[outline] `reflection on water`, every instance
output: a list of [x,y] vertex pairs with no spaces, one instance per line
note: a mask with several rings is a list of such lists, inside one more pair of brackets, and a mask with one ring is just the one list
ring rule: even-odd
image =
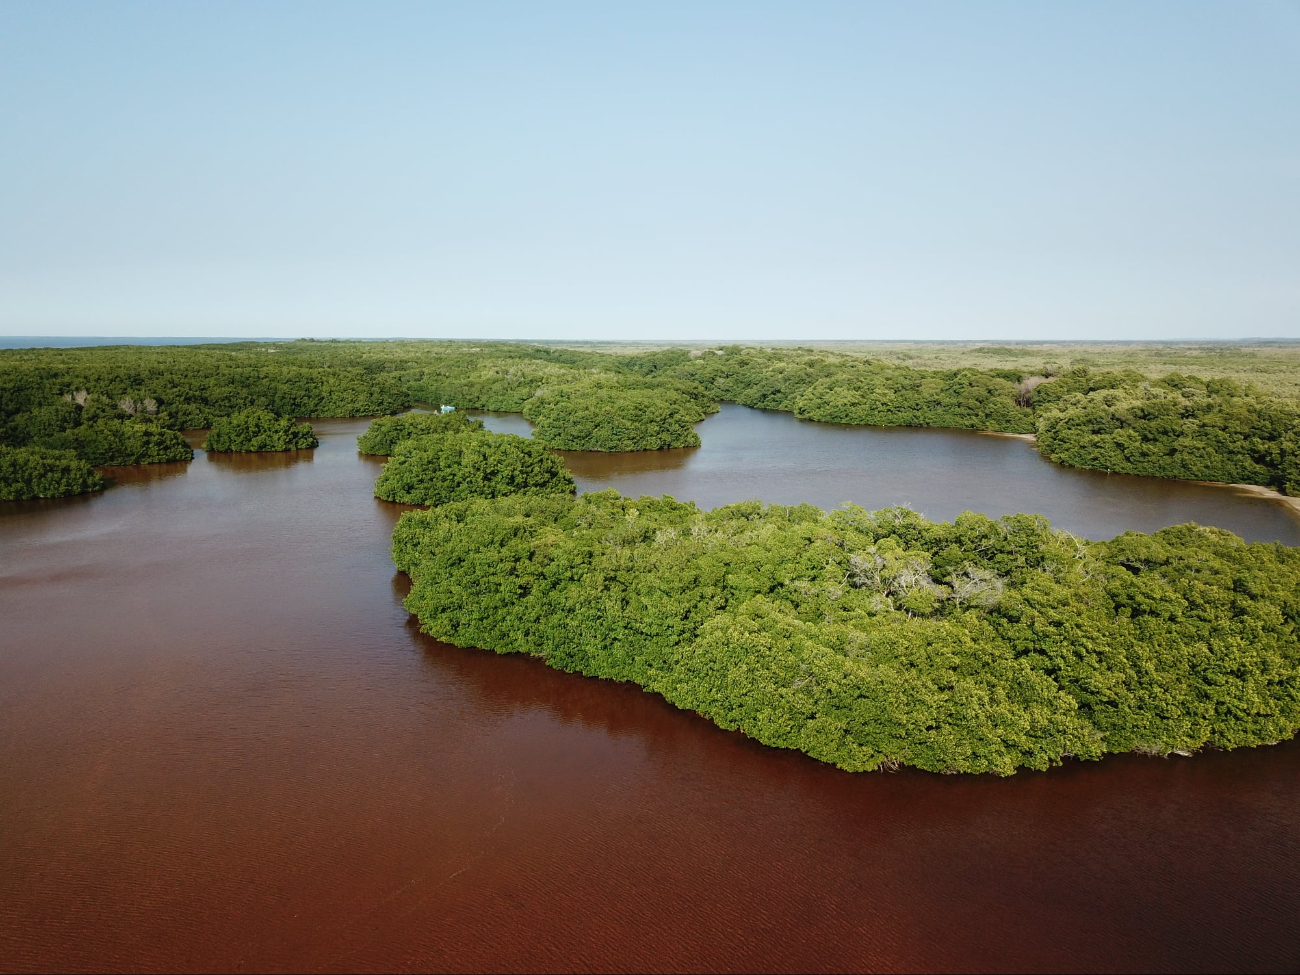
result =
[[108,466],[100,468],[105,478],[115,485],[143,485],[182,476],[188,472],[192,461],[177,461],[173,462],[126,466]]
[[209,428],[200,428],[181,431],[183,437],[191,448],[196,450],[200,449],[207,435],[210,432]]
[[[578,480],[584,484],[599,485],[640,474],[656,474],[666,472],[684,471],[689,463],[695,458],[701,448],[673,448],[660,450],[623,453],[607,453],[588,451],[556,451]],[[595,489],[587,486],[586,490]]]
[[474,410],[466,411],[469,416],[482,419],[487,429],[495,433],[512,434],[524,437],[532,437],[533,424],[521,414],[504,413]]
[[[1002,779],[915,774],[851,775],[721,730],[635,687],[553,671],[531,658],[449,647],[422,634],[400,603],[408,585],[389,559],[390,532],[401,509],[370,497],[378,462],[355,453],[365,419],[317,425],[323,443],[308,464],[264,454],[188,466],[184,476],[126,482],[104,495],[39,505],[0,505],[0,964],[6,970],[846,970],[1295,970],[1300,959],[1300,803],[1298,743],[1185,759],[1116,758]],[[672,466],[584,474],[590,484],[668,479],[683,497],[799,487],[778,426],[762,456],[746,424],[769,414],[723,413],[700,426],[719,435]],[[877,471],[853,490],[889,483],[868,460],[912,449],[903,437],[860,439],[856,429],[821,452],[807,482],[835,489],[827,470]],[[923,441],[954,465],[978,448],[940,433]],[[739,480],[745,457],[774,473],[770,480]],[[1242,500],[1212,488],[1221,521]],[[713,472],[692,489],[690,474]]]
[[[966,509],[997,517],[1020,512],[1044,514],[1056,526],[1096,540],[1133,530],[1147,532],[1189,521],[1226,528],[1249,540],[1300,545],[1300,512],[1276,501],[1223,486],[1065,468],[1044,459],[1028,441],[955,430],[863,427],[802,421],[789,414],[728,405],[696,427],[703,443],[699,449],[613,454],[561,452],[583,491],[613,488],[628,496],[667,494],[708,508],[754,498],[781,504],[811,503],[829,509],[847,501],[872,509],[903,504],[937,520],[951,520]],[[507,432],[527,431],[531,425],[520,415],[481,413],[490,429]]]
[[236,471],[253,473],[291,467],[297,464],[313,462],[315,448],[280,451],[238,452],[203,452],[208,462]]

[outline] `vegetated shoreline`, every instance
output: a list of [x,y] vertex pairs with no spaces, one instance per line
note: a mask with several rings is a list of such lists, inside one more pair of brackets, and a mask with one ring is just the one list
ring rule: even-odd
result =
[[838,352],[727,346],[696,356],[681,347],[622,355],[513,343],[417,342],[302,342],[263,344],[8,350],[0,354],[0,386],[9,391],[0,416],[0,496],[54,496],[78,492],[94,478],[73,463],[124,465],[178,459],[184,449],[172,431],[202,427],[244,409],[267,409],[278,416],[352,416],[401,410],[418,401],[521,414],[537,423],[538,437],[557,449],[615,451],[697,446],[692,424],[725,403],[790,413],[799,419],[848,425],[956,429],[1025,435],[1047,459],[1069,467],[1184,480],[1265,485],[1283,494],[1300,495],[1300,410],[1295,403],[1229,378],[1094,371],[1050,361],[1007,368],[980,346],[957,368],[920,368]]
[[[1300,514],[1300,497],[1292,497],[1267,486],[1242,483],[1169,478],[1169,480],[1220,488],[1229,488],[1278,502]],[[971,430],[963,428],[908,427],[904,429],[924,430],[933,429],[1020,440],[1032,444],[1037,443],[1037,433],[1017,433],[989,430]],[[401,412],[432,412],[438,410],[438,404],[426,401],[416,401],[411,407]],[[893,427],[874,427],[858,424],[830,424],[825,421],[798,418],[802,422],[807,422],[823,425],[837,425],[868,429],[898,429]],[[790,415],[788,411],[759,407],[745,407],[759,412]],[[484,413],[497,413],[510,416],[522,416],[520,412],[507,411],[475,410]],[[1053,466],[1066,468],[1070,467],[1045,457]],[[187,435],[205,431],[182,431]],[[328,418],[298,418],[304,421]],[[706,423],[710,417],[706,417],[698,423]],[[1072,468],[1078,470],[1092,470],[1088,468]]]
[[[1187,749],[1175,748],[1164,750],[1138,747],[1126,752],[1113,752],[1095,758],[1064,753],[1057,763],[1047,768],[1018,767],[1014,774],[1030,772],[1051,772],[1054,768],[1130,755],[1151,759],[1194,758],[1203,753],[1274,747],[1297,739],[1300,735],[1300,727],[1288,735],[1243,746],[1224,747],[1211,742]],[[635,686],[643,693],[656,697],[673,710],[691,715],[708,723],[718,732],[737,735],[756,742],[764,747],[796,751],[800,749],[768,744],[755,737],[743,727],[724,727],[707,713],[676,704],[660,691],[632,680],[558,668],[538,654],[528,654],[550,669],[562,671],[579,680],[594,680]],[[975,773],[956,770],[937,771],[898,763],[883,762],[874,769],[851,771],[836,767],[837,771],[855,775],[863,772],[894,773],[904,770],[925,775],[1000,775],[988,772]],[[459,643],[445,638],[433,637],[439,642],[460,650],[501,655],[512,652]],[[402,515],[429,511],[429,506],[379,500],[397,510]],[[408,593],[415,588],[415,579],[405,570],[397,569]],[[432,635],[417,612],[407,609],[408,613],[422,633]],[[829,764],[803,751],[804,757],[823,765]]]
[[[935,770],[893,761],[882,761],[875,769],[849,770],[833,765],[836,771],[851,775],[876,773],[891,774],[906,770],[914,774],[951,776],[958,775],[991,775],[1000,778],[1032,772],[1049,773],[1056,768],[1088,762],[1103,762],[1108,758],[1129,755],[1147,759],[1194,758],[1203,753],[1268,748],[1296,740],[1300,735],[1300,728],[1279,738],[1243,745],[1226,747],[1210,742],[1195,747],[1162,749],[1139,746],[1124,752],[1112,752],[1097,756],[1085,756],[1069,753],[1062,754],[1057,761],[1047,767],[1020,766],[1010,773],[985,770],[974,772],[956,769]],[[635,686],[643,693],[657,698],[674,711],[686,713],[711,725],[715,731],[748,739],[766,748],[778,748],[784,751],[799,751],[803,757],[824,766],[830,763],[796,747],[771,744],[757,737],[743,726],[731,727],[721,724],[707,712],[679,705],[661,691],[633,680],[559,668],[539,654],[529,655],[550,669],[559,670],[579,680],[609,681],[615,684]],[[448,646],[477,653],[490,653],[500,656],[512,652],[458,643],[450,639],[434,636],[435,640]],[[401,514],[428,512],[429,506],[378,500],[399,510]],[[433,635],[418,613],[408,608],[408,613],[423,634]],[[415,580],[407,571],[399,569],[398,573],[409,592],[415,589]]]
[[[1201,480],[1187,480],[1170,478],[1187,483],[1219,488],[1231,488],[1238,492],[1258,496],[1281,504],[1300,514],[1300,497],[1287,495],[1267,486],[1232,482]],[[1023,440],[1029,443],[1037,443],[1037,435],[1032,433],[1013,433],[997,431],[979,430],[974,432],[980,435]],[[1060,467],[1069,467],[1045,457],[1053,465]],[[1079,470],[1096,470],[1087,468],[1073,468]]]
[[[1300,498],[1287,495],[1267,486],[1222,481],[1192,480],[1177,478],[1158,478],[1162,480],[1171,480],[1217,488],[1230,488],[1278,502],[1300,514]],[[989,430],[972,430],[967,428],[951,427],[909,426],[901,429],[924,430],[940,430],[1019,440],[1032,444],[1037,443],[1037,433],[1017,433]],[[832,426],[843,426],[861,429],[900,429],[896,427],[875,426],[867,424],[846,424],[796,417],[801,422]],[[1043,458],[1056,467],[1085,471],[1097,471],[1093,468],[1080,468],[1058,462],[1040,454]],[[744,407],[758,412],[791,415],[789,411],[760,407]],[[432,410],[437,408],[437,404],[420,401],[413,406],[411,410]],[[520,412],[501,410],[479,410],[474,412],[491,413],[513,416],[522,416]],[[706,417],[697,423],[706,423],[710,417]],[[1143,477],[1154,477],[1154,475],[1127,475]],[[728,401],[728,405],[744,405]]]
[[403,514],[392,534],[394,563],[413,583],[405,602],[425,633],[450,645],[537,656],[554,668],[634,684],[768,746],[794,749],[849,771],[888,770],[904,765],[934,772],[1008,774],[1117,753],[1164,755],[1277,743],[1300,730],[1300,658],[1294,632],[1300,617],[1300,550],[1242,540],[1230,532],[1191,524],[1088,543],[1029,514],[994,519],[968,512],[949,522],[931,522],[907,509],[820,508],[743,502],[702,511],[692,503],[606,491],[581,495],[503,496],[462,501]]

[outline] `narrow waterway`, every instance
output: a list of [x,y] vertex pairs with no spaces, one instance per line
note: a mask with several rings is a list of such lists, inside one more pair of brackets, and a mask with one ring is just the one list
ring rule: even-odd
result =
[[[583,491],[613,488],[628,496],[667,494],[708,507],[756,498],[778,504],[810,503],[829,509],[848,501],[873,509],[904,504],[933,519],[950,520],[966,509],[996,517],[1021,512],[1044,514],[1053,525],[1091,539],[1107,539],[1128,530],[1147,532],[1190,521],[1227,528],[1249,541],[1277,541],[1300,546],[1300,510],[1234,487],[1073,469],[1051,463],[1024,439],[953,430],[906,428],[872,428],[802,421],[791,414],[727,405],[698,426],[701,448],[621,454],[561,452]],[[491,430],[529,436],[532,425],[519,414],[479,413]]]
[[[0,505],[0,968],[7,970],[1018,970],[1295,970],[1300,964],[1300,745],[1165,760],[1123,757],[1001,779],[914,773],[850,775],[722,731],[636,688],[551,671],[537,661],[449,647],[421,636],[400,603],[406,586],[388,559],[389,533],[400,510],[369,495],[380,464],[354,452],[363,421],[319,421],[320,449],[281,455],[218,457],[131,471],[101,496]],[[1283,506],[1223,489],[1069,472],[1044,462],[1022,441],[938,431],[869,431],[804,424],[788,416],[729,408],[701,425],[701,450],[573,460],[582,487],[671,494],[709,505],[740,499],[910,505],[932,517],[1033,509],[1090,538],[1194,518],[1256,538],[1297,543],[1296,520]]]

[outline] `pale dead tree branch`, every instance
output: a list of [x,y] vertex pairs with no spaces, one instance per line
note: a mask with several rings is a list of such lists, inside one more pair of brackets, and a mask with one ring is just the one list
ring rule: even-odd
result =
[[1075,545],[1075,550],[1074,557],[1080,559],[1086,557],[1087,553],[1087,546],[1083,539],[1078,535],[1067,530],[1061,529],[1059,533]]
[[134,416],[137,410],[137,406],[135,402],[130,396],[121,398],[118,402],[118,408],[129,415]]
[[1033,402],[1033,392],[1039,386],[1053,380],[1048,377],[1040,375],[1025,377],[1018,385],[1015,394],[1015,400],[1018,406],[1025,407],[1031,406]]
[[851,585],[855,588],[881,588],[881,573],[886,561],[874,550],[869,550],[865,553],[851,555],[849,561],[849,578]]
[[147,397],[140,404],[148,415],[156,415],[159,408],[157,402],[151,397]]
[[908,556],[891,565],[886,582],[888,590],[897,595],[903,595],[920,590],[928,591],[940,589],[929,574],[929,562],[926,556]]
[[89,394],[87,390],[83,388],[76,391],[72,396],[73,401],[80,406],[85,406],[89,397]]
[[969,564],[962,571],[954,574],[950,581],[954,602],[959,606],[966,601],[977,607],[988,609],[995,606],[1001,601],[1005,588],[1005,581],[995,573]]

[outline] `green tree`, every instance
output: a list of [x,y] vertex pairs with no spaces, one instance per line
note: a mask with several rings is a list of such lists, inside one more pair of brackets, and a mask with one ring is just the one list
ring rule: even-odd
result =
[[588,381],[541,391],[524,406],[524,414],[535,423],[534,437],[556,449],[588,451],[636,451],[699,446],[700,440],[692,425],[705,417],[705,406],[669,388],[660,389],[631,387],[603,382]]
[[101,475],[71,452],[37,447],[11,447],[0,445],[0,501],[21,500],[37,498],[54,498],[101,490],[105,485]]
[[105,417],[38,439],[35,444],[52,449],[70,451],[89,464],[96,466],[119,466],[191,460],[194,452],[180,433],[165,428],[155,423]]
[[376,483],[374,495],[385,500],[410,504],[437,505],[474,498],[492,498],[515,494],[571,494],[574,490],[573,478],[556,456],[539,443],[512,435],[484,433],[460,433],[421,436],[398,442]]
[[309,423],[297,423],[290,417],[279,416],[266,410],[248,409],[215,421],[203,444],[204,449],[213,452],[235,452],[280,451],[315,447],[319,443]]
[[744,503],[704,512],[668,498],[622,498],[612,492],[463,501],[402,516],[394,532],[393,560],[413,581],[407,604],[428,634],[453,644],[537,655],[556,668],[639,684],[672,702],[772,746],[794,748],[850,770],[897,767],[1003,774],[1126,750],[1153,753],[1260,744],[1291,736],[1300,728],[1300,550],[1246,543],[1227,532],[1191,525],[1094,544],[1055,531],[1040,517],[1021,515],[995,520],[967,512],[950,524],[931,522],[903,508],[871,513],[851,506],[834,511]]
[[462,412],[457,411],[445,414],[433,413],[408,413],[395,416],[380,417],[372,422],[365,432],[358,439],[358,449],[362,454],[387,456],[392,453],[397,444],[417,436],[436,434],[473,432],[482,431],[484,426],[481,420],[472,419]]

